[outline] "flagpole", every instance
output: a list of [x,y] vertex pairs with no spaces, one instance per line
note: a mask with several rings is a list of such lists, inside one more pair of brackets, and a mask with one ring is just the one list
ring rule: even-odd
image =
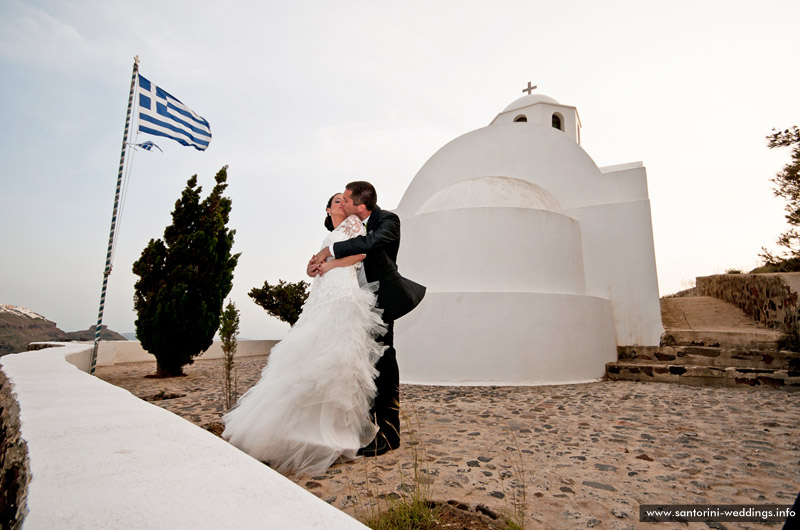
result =
[[137,54],[134,60],[125,125],[124,129],[118,174],[109,238],[106,261],[103,276],[103,281],[93,348],[92,352],[90,373],[95,374],[98,350],[98,344],[101,331],[108,280],[112,268],[111,264],[119,206],[125,161],[133,102],[139,59]]

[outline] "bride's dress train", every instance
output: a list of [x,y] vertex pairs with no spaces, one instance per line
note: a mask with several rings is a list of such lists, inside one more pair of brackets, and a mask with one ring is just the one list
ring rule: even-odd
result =
[[[372,441],[377,431],[369,413],[376,392],[373,379],[377,373],[374,367],[384,348],[373,339],[386,331],[375,305],[376,296],[371,290],[359,287],[354,266],[335,268],[315,279],[301,315],[286,337],[273,348],[259,382],[247,392],[223,419],[226,426],[222,436],[234,445],[280,472],[301,475],[321,474],[338,459],[348,460],[356,458],[356,450]],[[364,229],[359,220],[353,215],[328,235],[323,246],[363,233]]]

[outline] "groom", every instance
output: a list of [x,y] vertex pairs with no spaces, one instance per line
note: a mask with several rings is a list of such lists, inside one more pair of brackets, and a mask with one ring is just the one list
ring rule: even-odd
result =
[[393,341],[394,320],[411,311],[421,300],[426,288],[399,275],[396,260],[400,242],[400,220],[396,214],[380,209],[377,205],[377,192],[369,182],[358,181],[347,184],[343,197],[343,206],[347,215],[357,215],[365,225],[367,234],[334,244],[321,250],[311,262],[321,263],[329,256],[340,258],[358,254],[365,254],[362,271],[365,277],[359,276],[360,284],[378,281],[377,306],[383,310],[382,317],[387,327],[386,333],[377,340],[387,347],[384,353],[376,365],[378,375],[375,380],[377,392],[371,412],[379,428],[375,440],[367,446],[360,449],[358,454],[365,456],[378,456],[396,448],[400,445],[399,398],[399,373]]

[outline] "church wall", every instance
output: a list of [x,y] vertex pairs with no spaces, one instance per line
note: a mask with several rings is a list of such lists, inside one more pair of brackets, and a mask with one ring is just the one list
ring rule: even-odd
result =
[[576,221],[564,215],[543,210],[516,208],[467,208],[418,215],[403,221],[403,234],[398,263],[401,273],[427,286],[430,291],[495,291],[550,292],[583,294],[585,290],[580,229]]
[[581,223],[587,294],[609,298],[613,307],[617,345],[658,345],[662,331],[660,307],[649,200],[584,207],[567,212]]
[[421,304],[410,314],[397,321],[395,339],[401,376],[403,383],[468,385],[561,384],[596,381],[604,376],[606,363],[616,360],[613,319],[609,301],[601,298],[576,295],[543,293],[429,292]]
[[[542,103],[501,113],[490,126],[462,135],[441,148],[417,173],[396,210],[404,225],[399,261],[401,273],[428,286],[428,294],[416,311],[398,321],[396,337],[402,376],[408,382],[443,384],[543,384],[593,380],[603,376],[605,363],[616,360],[616,345],[659,345],[662,330],[646,169],[638,162],[600,169],[571,136],[550,126],[553,111],[564,117],[564,129],[579,128],[575,109]],[[512,123],[518,114],[527,114],[528,123]]]
[[597,177],[602,184],[602,188],[595,197],[591,204],[597,204],[620,203],[642,200],[649,200],[649,195],[647,183],[646,168],[641,167],[623,169],[616,171],[605,172]]

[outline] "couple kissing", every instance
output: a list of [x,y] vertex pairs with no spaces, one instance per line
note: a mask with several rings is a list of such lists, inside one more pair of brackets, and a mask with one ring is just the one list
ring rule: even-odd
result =
[[400,220],[397,215],[378,206],[376,189],[368,182],[355,180],[329,199],[326,210],[325,226],[330,232],[324,240],[320,251],[308,262],[306,273],[314,279],[301,315],[286,337],[273,348],[260,381],[241,397],[235,408],[224,416],[225,430],[222,436],[236,446],[280,472],[302,475],[323,473],[334,462],[381,455],[400,446],[399,397],[399,371],[393,342],[395,321],[417,306],[425,294],[425,287],[400,276],[396,263],[400,242]]

